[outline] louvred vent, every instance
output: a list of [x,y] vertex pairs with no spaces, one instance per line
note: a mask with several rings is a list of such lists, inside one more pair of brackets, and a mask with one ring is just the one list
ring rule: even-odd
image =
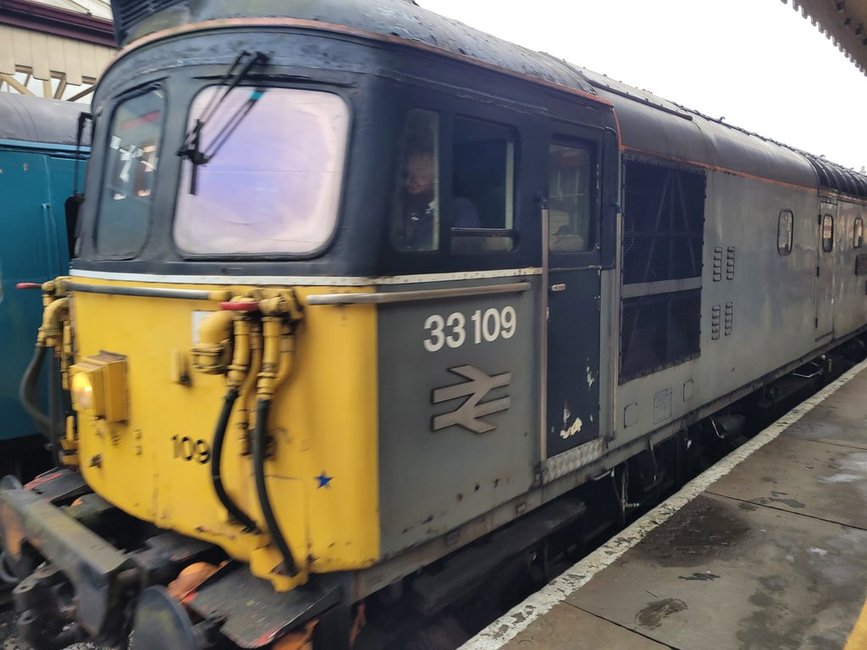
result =
[[118,43],[123,44],[135,26],[150,15],[173,5],[179,4],[182,0],[115,0],[111,2],[116,36]]

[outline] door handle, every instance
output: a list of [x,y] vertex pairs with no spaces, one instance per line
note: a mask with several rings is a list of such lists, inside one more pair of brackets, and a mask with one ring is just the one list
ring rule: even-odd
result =
[[550,290],[553,292],[562,292],[566,290],[567,286],[565,283],[559,283],[551,285]]

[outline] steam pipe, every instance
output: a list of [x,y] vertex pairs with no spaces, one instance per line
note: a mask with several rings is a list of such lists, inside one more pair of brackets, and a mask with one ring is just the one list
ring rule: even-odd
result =
[[258,531],[258,526],[228,494],[222,481],[221,464],[226,432],[234,405],[240,393],[240,388],[245,385],[249,374],[251,355],[251,324],[245,317],[236,317],[232,311],[219,312],[211,319],[206,320],[207,327],[201,327],[200,336],[210,345],[224,347],[228,336],[228,328],[231,322],[225,318],[224,314],[228,314],[234,322],[234,345],[233,356],[227,372],[227,381],[228,387],[217,423],[212,444],[212,460],[210,466],[211,481],[216,495],[231,517],[242,524],[246,532]]
[[39,428],[46,437],[50,439],[52,426],[50,417],[39,410],[36,401],[36,391],[38,379],[48,347],[37,345],[19,385],[19,400],[27,412],[34,420]]
[[256,416],[256,424],[253,439],[253,455],[255,484],[258,498],[267,529],[273,541],[283,558],[285,571],[291,576],[298,575],[298,570],[292,552],[281,531],[273,511],[267,489],[265,473],[267,423],[271,402],[270,398],[260,398],[257,404]]
[[211,470],[211,479],[214,490],[220,502],[234,519],[243,524],[245,532],[253,532],[258,531],[258,526],[232,499],[226,491],[222,481],[221,470],[221,463],[226,431],[234,403],[238,397],[239,391],[237,387],[230,387],[224,398],[223,404],[216,427],[213,442],[213,454],[210,466]]

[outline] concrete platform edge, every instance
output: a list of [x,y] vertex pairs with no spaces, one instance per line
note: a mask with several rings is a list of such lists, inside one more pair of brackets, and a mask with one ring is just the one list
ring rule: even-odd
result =
[[462,646],[462,650],[492,650],[500,648],[576,590],[586,584],[596,574],[614,562],[642,539],[648,532],[661,524],[756,451],[776,438],[787,428],[796,422],[853,378],[867,368],[866,360],[853,368],[765,429],[749,441],[688,483],[678,492],[636,521],[602,546],[578,562],[560,576],[486,627]]

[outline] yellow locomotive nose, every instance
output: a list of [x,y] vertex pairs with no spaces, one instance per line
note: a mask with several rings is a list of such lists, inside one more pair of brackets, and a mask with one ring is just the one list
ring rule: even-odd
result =
[[71,367],[71,395],[74,408],[79,412],[88,412],[98,419],[104,419],[111,423],[122,422],[128,419],[126,357],[108,352],[101,352],[97,355],[86,357]]

